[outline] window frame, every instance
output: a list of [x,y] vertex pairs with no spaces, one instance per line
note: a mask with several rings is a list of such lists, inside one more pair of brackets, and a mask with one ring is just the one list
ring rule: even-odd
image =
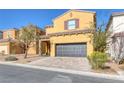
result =
[[68,20],[67,22],[67,26],[68,30],[76,29],[76,20],[74,19],[72,20]]
[[[79,28],[79,19],[75,18],[75,19],[71,19],[64,21],[64,30],[73,30]],[[69,24],[68,26],[69,21],[73,21],[74,20],[75,22],[75,28],[69,29]]]

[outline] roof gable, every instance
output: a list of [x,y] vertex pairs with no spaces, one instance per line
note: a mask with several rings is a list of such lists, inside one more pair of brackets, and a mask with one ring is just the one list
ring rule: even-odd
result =
[[82,12],[91,13],[95,14],[96,12],[91,11],[79,10],[71,9],[73,10],[68,10],[68,11],[55,18],[54,17],[53,21],[63,16],[68,13],[75,11],[76,12]]
[[116,12],[112,13],[112,15],[113,17],[118,16],[124,16],[124,12]]
[[113,18],[113,17],[124,16],[124,12],[113,12],[110,17],[108,23],[106,27],[107,32],[112,22]]

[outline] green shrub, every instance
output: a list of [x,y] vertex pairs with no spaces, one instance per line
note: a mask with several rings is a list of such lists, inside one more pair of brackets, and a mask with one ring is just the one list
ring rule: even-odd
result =
[[15,61],[19,59],[14,56],[9,56],[5,58],[5,61]]
[[94,52],[91,54],[92,55],[88,57],[89,60],[91,64],[93,69],[105,68],[104,67],[105,62],[107,62],[107,54],[106,53],[98,52]]

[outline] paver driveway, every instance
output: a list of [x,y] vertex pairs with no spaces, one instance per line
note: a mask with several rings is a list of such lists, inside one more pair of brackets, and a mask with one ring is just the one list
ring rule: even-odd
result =
[[43,66],[49,67],[53,67],[67,69],[77,70],[90,71],[91,69],[91,67],[87,58],[77,57],[42,57],[36,61],[32,61],[32,62],[28,64],[32,65]]

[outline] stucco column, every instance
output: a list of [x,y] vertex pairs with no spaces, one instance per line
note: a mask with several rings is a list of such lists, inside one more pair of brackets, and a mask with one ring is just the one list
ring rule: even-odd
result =
[[54,57],[55,55],[55,44],[51,43],[51,51],[50,56]]
[[87,43],[87,56],[91,55],[93,52],[93,46],[91,42],[89,40]]
[[39,40],[39,54],[41,57],[41,42],[43,41]]

